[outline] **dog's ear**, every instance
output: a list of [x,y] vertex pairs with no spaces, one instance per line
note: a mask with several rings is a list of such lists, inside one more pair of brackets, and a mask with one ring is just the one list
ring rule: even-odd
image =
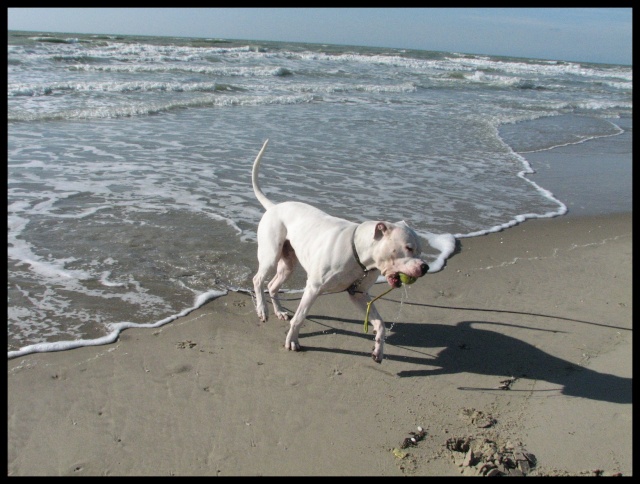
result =
[[387,233],[390,229],[389,223],[380,221],[376,223],[376,225],[374,234],[374,238],[375,240],[379,240],[385,235],[386,231]]

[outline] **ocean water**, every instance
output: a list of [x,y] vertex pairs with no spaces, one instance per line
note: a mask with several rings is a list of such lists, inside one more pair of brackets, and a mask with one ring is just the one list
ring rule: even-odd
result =
[[[229,291],[251,291],[256,262],[255,230],[263,211],[251,189],[251,165],[265,139],[271,139],[261,167],[261,187],[273,201],[297,200],[310,203],[330,213],[358,222],[369,219],[406,220],[424,240],[425,256],[433,272],[444,269],[458,239],[505,229],[529,218],[562,216],[569,210],[566,201],[536,180],[530,157],[600,140],[627,140],[615,146],[631,158],[632,67],[399,49],[238,40],[8,32],[8,37],[8,357],[114,341],[124,327],[158,327]],[[303,288],[304,275],[297,275],[286,287],[293,291]],[[580,178],[580,160],[576,159],[575,177]]]

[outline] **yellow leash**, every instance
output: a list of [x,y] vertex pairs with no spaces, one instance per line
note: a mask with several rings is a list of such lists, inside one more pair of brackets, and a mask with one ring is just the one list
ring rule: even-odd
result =
[[369,313],[371,305],[378,299],[383,296],[387,294],[395,288],[391,287],[390,289],[376,297],[374,299],[367,303],[367,309],[365,318],[364,323],[364,333],[368,333],[368,327]]
[[[374,299],[367,303],[367,309],[365,318],[364,323],[364,332],[368,334],[368,323],[370,308],[373,303],[374,302],[381,297],[387,294],[395,288],[391,287],[390,289],[376,297]],[[409,285],[414,283],[417,279],[417,278],[409,276],[403,273],[398,273],[401,285]]]

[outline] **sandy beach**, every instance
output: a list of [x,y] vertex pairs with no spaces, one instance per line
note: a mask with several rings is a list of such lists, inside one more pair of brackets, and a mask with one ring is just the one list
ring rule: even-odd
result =
[[[387,476],[472,475],[521,471],[527,475],[632,475],[632,215],[621,214],[597,217],[565,217],[529,221],[502,232],[460,241],[460,249],[441,272],[428,275],[406,289],[396,289],[375,303],[390,329],[384,362],[377,364],[370,357],[373,335],[363,333],[363,317],[344,294],[325,295],[316,302],[300,333],[303,352],[293,353],[282,348],[288,323],[274,319],[259,324],[249,294],[230,293],[156,330],[125,330],[115,344],[16,358],[8,361],[8,475],[345,475]],[[294,311],[299,299],[293,295],[284,304]],[[388,288],[380,283],[372,291],[375,296]]]

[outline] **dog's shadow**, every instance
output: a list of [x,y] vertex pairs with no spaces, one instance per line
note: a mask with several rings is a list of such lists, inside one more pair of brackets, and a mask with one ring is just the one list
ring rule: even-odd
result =
[[[510,326],[518,327],[522,325],[489,321],[461,321],[455,325],[404,323],[397,322],[386,340],[387,348],[385,359],[406,362],[425,367],[397,372],[400,377],[419,377],[466,372],[474,374],[493,375],[501,378],[512,377],[540,380],[559,385],[563,394],[572,396],[617,403],[632,403],[632,379],[597,372],[549,354],[530,344],[513,337],[482,328],[487,325]],[[332,332],[369,339],[373,336],[362,332],[362,320],[345,319],[315,315],[306,318],[321,325],[328,326],[323,320],[357,324],[358,330],[352,331],[332,327]],[[301,341],[304,351],[326,351],[368,355],[364,353],[310,346]],[[390,346],[397,346],[415,352],[415,356],[393,356]],[[299,335],[310,343],[310,338],[327,332],[323,330]]]

